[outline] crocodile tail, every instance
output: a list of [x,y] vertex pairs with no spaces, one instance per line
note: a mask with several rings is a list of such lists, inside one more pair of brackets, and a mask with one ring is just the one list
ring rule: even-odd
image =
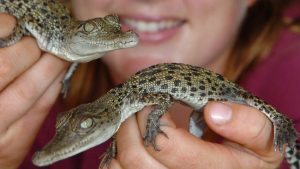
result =
[[289,169],[300,169],[300,145],[298,141],[297,141],[295,146],[293,147],[287,146],[285,150],[285,157],[287,161],[287,162],[289,165]]
[[[257,97],[253,95],[242,89],[238,89],[240,90],[233,90],[237,93],[228,93],[227,96],[228,97],[232,100],[237,103],[249,105],[250,106],[256,108],[264,113],[274,124],[277,128],[281,128],[285,130],[287,132],[282,132],[277,134],[281,137],[273,139],[277,140],[274,148],[276,149],[279,148],[280,152],[283,148],[283,144],[287,143],[288,145],[286,146],[285,153],[285,157],[290,169],[300,169],[300,144],[297,140],[298,137],[299,139],[299,134],[295,129],[293,126],[292,121],[280,113],[274,108]],[[277,118],[271,117],[272,116],[277,116]],[[241,97],[236,97],[236,96],[240,96]],[[279,118],[279,121],[275,121],[278,120]]]

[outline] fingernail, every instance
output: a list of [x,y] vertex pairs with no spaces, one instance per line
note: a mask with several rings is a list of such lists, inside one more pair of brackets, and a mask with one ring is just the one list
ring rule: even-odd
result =
[[210,109],[210,116],[213,122],[218,125],[223,125],[229,122],[232,118],[232,108],[227,105],[223,103],[214,103],[214,104]]

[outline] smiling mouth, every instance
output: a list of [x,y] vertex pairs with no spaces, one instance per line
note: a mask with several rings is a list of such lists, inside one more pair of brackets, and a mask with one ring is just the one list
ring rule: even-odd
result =
[[154,33],[170,29],[174,29],[180,26],[184,23],[184,20],[174,19],[166,19],[154,21],[148,21],[135,19],[127,18],[123,18],[122,21],[122,23],[126,25],[130,28],[138,32],[147,33]]
[[186,23],[186,21],[182,19],[166,18],[155,18],[139,16],[137,17],[121,17],[122,29],[126,30],[127,29],[132,30],[138,34],[139,36],[140,41],[142,44],[149,43],[151,44],[165,41],[176,35],[179,31],[182,26]]

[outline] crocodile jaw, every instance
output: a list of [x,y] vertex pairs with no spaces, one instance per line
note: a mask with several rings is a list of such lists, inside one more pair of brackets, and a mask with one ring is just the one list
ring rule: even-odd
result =
[[96,38],[85,40],[81,38],[75,37],[68,42],[65,50],[66,55],[68,55],[68,60],[74,62],[88,62],[95,59],[99,58],[105,54],[107,52],[108,52],[119,49],[130,48],[136,46],[138,43],[138,38],[137,34],[132,31],[127,31],[129,32],[121,32],[117,35],[113,35],[116,37],[107,39],[102,37],[101,40],[100,40]]
[[37,166],[44,166],[49,165],[57,161],[62,160],[86,150],[102,143],[106,141],[114,135],[118,129],[121,123],[120,118],[120,114],[112,109],[108,109],[105,107],[106,103],[104,96],[104,99],[91,103],[80,105],[66,112],[60,113],[58,114],[56,124],[56,133],[53,139],[45,146],[41,150],[36,152],[33,157],[32,162]]
[[126,32],[122,31],[121,25],[117,16],[113,15],[109,15],[102,18],[95,18],[85,21],[74,21],[69,23],[67,31],[63,33],[65,35],[59,43],[54,43],[54,47],[57,51],[57,55],[61,57],[66,60],[73,62],[87,62],[99,58],[107,52],[115,50],[133,47],[137,45],[139,40],[138,35],[134,32],[130,30]]
[[[108,140],[114,134],[118,127],[118,125],[113,125],[105,127],[105,131],[101,130],[99,130],[95,131],[92,135],[88,135],[86,138],[65,136],[67,134],[65,133],[57,133],[53,140],[48,143],[42,150],[38,151],[33,155],[32,160],[33,164],[37,166],[46,166],[58,161],[72,156],[82,152],[86,150],[102,143]],[[74,135],[72,136],[75,136],[75,132]]]

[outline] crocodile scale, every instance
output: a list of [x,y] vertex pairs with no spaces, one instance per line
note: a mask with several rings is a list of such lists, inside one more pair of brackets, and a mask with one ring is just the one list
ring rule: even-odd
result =
[[[262,100],[246,91],[236,84],[224,78],[223,76],[202,68],[184,64],[174,63],[167,63],[152,66],[138,72],[125,82],[112,89],[106,94],[93,102],[81,105],[66,112],[60,113],[57,119],[56,130],[56,136],[42,150],[37,152],[32,159],[35,165],[42,166],[51,164],[54,162],[66,158],[102,143],[112,137],[117,131],[122,122],[146,106],[153,105],[154,109],[149,113],[144,140],[145,145],[151,145],[158,151],[155,141],[157,134],[165,134],[160,129],[159,119],[175,101],[187,104],[194,109],[190,118],[189,131],[196,136],[201,137],[203,124],[201,111],[208,101],[225,101],[243,104],[253,107],[261,111],[272,123],[274,127],[274,136],[273,145],[274,149],[283,152],[285,143],[287,147],[284,152],[291,169],[299,169],[299,148],[296,144],[298,134],[293,125],[292,121],[274,108]],[[110,160],[115,156],[116,150],[113,143],[102,160],[102,166],[109,164]]]
[[136,46],[138,42],[138,35],[132,31],[122,32],[118,16],[114,15],[109,15],[84,21],[75,20],[71,18],[67,8],[58,0],[0,0],[0,13],[7,13],[15,17],[17,21],[17,23],[12,34],[6,37],[0,39],[0,48],[6,47],[16,43],[18,41],[25,35],[29,35],[35,37],[37,43],[41,49],[57,56],[67,61],[74,62],[67,73],[64,81],[65,85],[63,91],[64,94],[68,88],[68,83],[78,63],[87,62],[97,59],[107,52],[119,49],[132,47]]

